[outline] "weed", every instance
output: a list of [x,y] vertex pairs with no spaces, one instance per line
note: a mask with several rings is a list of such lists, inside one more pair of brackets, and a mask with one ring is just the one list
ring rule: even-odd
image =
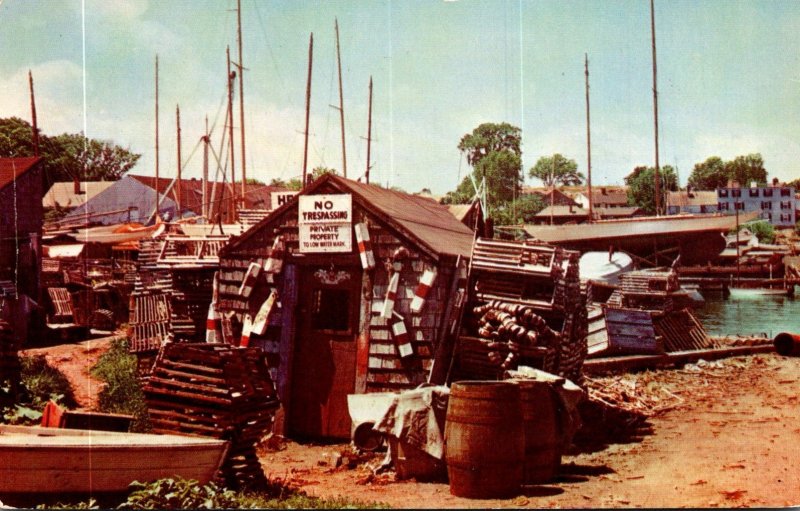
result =
[[94,376],[104,381],[106,385],[98,396],[98,404],[100,411],[108,413],[119,413],[130,414],[135,417],[131,430],[137,432],[144,432],[150,429],[146,402],[137,373],[137,360],[135,356],[129,353],[127,339],[117,338],[111,341],[109,348],[100,358],[91,371]]

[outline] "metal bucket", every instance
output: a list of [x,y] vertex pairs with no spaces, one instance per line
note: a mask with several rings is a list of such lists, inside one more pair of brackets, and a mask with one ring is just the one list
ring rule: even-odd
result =
[[516,495],[522,481],[525,443],[520,405],[520,391],[517,385],[507,382],[485,381],[464,381],[452,383],[448,406],[445,431],[445,455],[451,493],[457,496],[471,498],[503,498]]
[[796,334],[785,332],[777,334],[773,342],[777,353],[784,356],[800,356],[800,334]]

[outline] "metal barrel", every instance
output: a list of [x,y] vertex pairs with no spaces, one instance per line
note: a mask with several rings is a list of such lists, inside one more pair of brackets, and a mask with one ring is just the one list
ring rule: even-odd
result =
[[787,332],[777,334],[773,342],[777,353],[784,356],[800,356],[800,334],[795,334]]

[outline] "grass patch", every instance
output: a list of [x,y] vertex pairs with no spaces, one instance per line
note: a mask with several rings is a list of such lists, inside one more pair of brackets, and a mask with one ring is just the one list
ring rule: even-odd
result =
[[98,407],[101,412],[127,414],[133,415],[135,419],[131,427],[131,431],[138,432],[145,432],[150,430],[147,405],[145,400],[140,381],[137,375],[137,357],[128,352],[128,341],[124,338],[116,338],[111,341],[109,348],[100,358],[91,370],[92,375],[105,382],[105,386],[98,396]]

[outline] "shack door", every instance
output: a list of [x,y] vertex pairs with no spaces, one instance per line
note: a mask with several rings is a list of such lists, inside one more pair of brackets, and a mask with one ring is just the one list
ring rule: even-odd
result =
[[334,269],[317,266],[300,267],[296,320],[295,351],[293,359],[291,381],[291,399],[289,407],[289,429],[291,434],[301,437],[318,437],[349,438],[351,421],[347,405],[347,395],[353,393],[355,388],[355,373],[361,281],[361,267],[338,267]]

